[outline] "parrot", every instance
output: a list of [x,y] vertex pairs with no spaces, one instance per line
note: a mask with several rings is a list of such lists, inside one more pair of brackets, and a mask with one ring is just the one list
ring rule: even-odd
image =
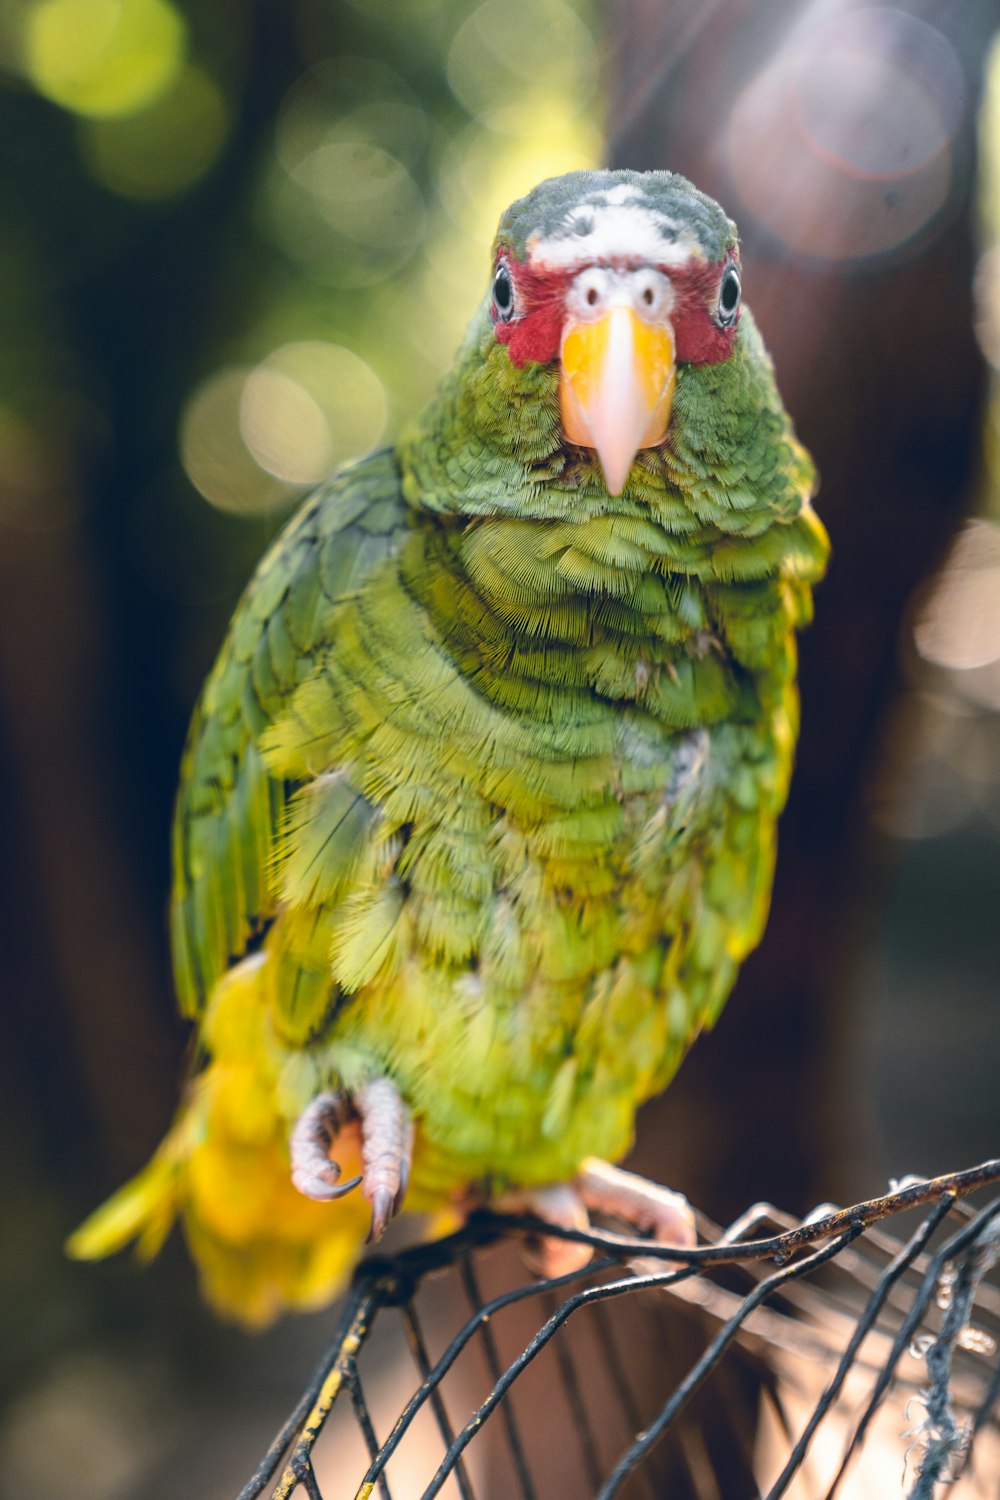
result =
[[798,729],[797,642],[828,560],[828,537],[813,508],[816,473],[781,401],[771,361],[743,296],[738,229],[719,205],[676,172],[600,169],[547,179],[509,207],[498,224],[487,292],[435,397],[395,444],[344,468],[308,497],[263,558],[237,609],[188,731],[173,829],[172,954],[180,1009],[195,1025],[191,1066],[177,1117],[148,1165],[69,1238],[72,1256],[99,1259],[131,1243],[149,1259],[180,1220],[208,1302],[248,1326],[329,1302],[400,1209],[451,1224],[483,1204],[578,1227],[593,1213],[616,1216],[669,1246],[696,1242],[687,1200],[616,1165],[632,1145],[637,1107],[666,1087],[694,1038],[713,1025],[765,923]]

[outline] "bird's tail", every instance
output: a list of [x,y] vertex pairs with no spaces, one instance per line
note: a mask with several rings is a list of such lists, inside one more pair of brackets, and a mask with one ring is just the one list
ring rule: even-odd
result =
[[[263,983],[262,962],[248,961],[231,970],[212,993],[202,1030],[211,1059],[195,1080],[171,1130],[147,1166],[97,1210],[71,1235],[66,1248],[73,1258],[95,1261],[134,1243],[140,1258],[147,1261],[159,1251],[175,1219],[180,1218],[207,1299],[222,1313],[248,1325],[262,1326],[285,1310],[319,1307],[339,1292],[360,1255],[369,1226],[370,1208],[359,1191],[328,1205],[308,1201],[291,1186],[285,1117],[277,1108],[280,1079],[261,1019],[267,1012],[257,988]],[[355,1144],[346,1136],[339,1156],[346,1180],[362,1171],[360,1161],[352,1159]]]
[[152,1259],[160,1249],[179,1211],[184,1152],[182,1142],[184,1122],[182,1118],[166,1138],[147,1166],[86,1219],[67,1241],[67,1253],[75,1259],[96,1260],[114,1253],[135,1240],[137,1257],[144,1262]]

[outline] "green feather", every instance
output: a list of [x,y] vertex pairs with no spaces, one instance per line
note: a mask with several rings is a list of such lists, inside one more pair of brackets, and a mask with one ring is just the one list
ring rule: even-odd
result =
[[276,865],[276,887],[280,900],[290,907],[323,905],[336,901],[357,877],[370,880],[374,875],[373,842],[379,819],[378,812],[341,772],[327,772],[298,790],[288,803]]

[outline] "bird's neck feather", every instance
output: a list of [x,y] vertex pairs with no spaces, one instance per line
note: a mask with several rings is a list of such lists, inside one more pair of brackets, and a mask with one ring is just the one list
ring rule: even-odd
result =
[[812,480],[808,460],[792,435],[765,352],[749,314],[745,314],[735,352],[724,365],[681,368],[667,445],[641,454],[620,497],[609,497],[595,455],[563,445],[559,424],[556,366],[513,367],[484,315],[475,321],[454,369],[430,407],[399,447],[405,494],[412,507],[412,526],[403,561],[408,583],[470,671],[502,672],[505,657],[555,680],[564,678],[569,654],[606,647],[627,662],[705,650],[707,598],[716,582],[731,587],[735,578],[761,579],[760,552],[768,550],[767,573],[780,571],[771,534],[799,515]]

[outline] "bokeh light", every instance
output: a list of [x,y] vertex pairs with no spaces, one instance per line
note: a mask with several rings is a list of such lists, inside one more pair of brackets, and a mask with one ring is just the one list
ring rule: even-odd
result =
[[279,370],[260,366],[247,377],[240,397],[240,430],[246,446],[261,467],[278,478],[295,485],[314,482],[328,472],[332,448],[328,425],[320,406],[301,384]]
[[95,180],[122,197],[140,200],[165,198],[183,191],[198,181],[216,160],[224,144],[230,120],[230,110],[217,84],[194,64],[185,65],[168,91],[142,110],[121,117],[83,120],[80,124],[81,150]]
[[220,510],[253,516],[282,507],[303,487],[321,482],[335,467],[369,451],[381,437],[386,421],[386,403],[382,384],[369,365],[345,347],[319,341],[299,341],[279,347],[254,367],[228,367],[213,374],[194,391],[182,415],[180,443],[184,469],[201,495]]
[[247,378],[240,400],[240,430],[247,447],[263,470],[294,485],[317,484],[337,466],[363,454],[376,446],[385,428],[386,406],[383,386],[368,364],[346,348],[314,340],[288,344],[268,356]]
[[955,543],[930,595],[918,613],[914,627],[914,640],[922,657],[933,664],[956,670],[970,670],[1000,660],[1000,529],[985,521],[974,521],[967,525]]
[[949,203],[953,184],[952,144],[964,104],[964,77],[951,43],[935,28],[900,10],[867,6],[816,24],[807,14],[736,100],[721,146],[733,190],[735,208],[750,213],[790,250],[831,259],[859,259],[894,251],[919,235]]
[[79,114],[101,118],[125,115],[147,105],[167,90],[182,65],[186,41],[186,23],[168,0],[40,0],[28,14],[25,42],[27,70],[37,90],[50,100]]
[[[496,133],[531,136],[536,132],[536,109],[551,99],[554,65],[573,82],[573,114],[583,113],[593,97],[597,74],[596,51],[591,33],[577,14],[561,0],[485,0],[458,29],[448,54],[447,75],[451,87],[469,114]],[[559,98],[564,110],[569,101]]]
[[280,163],[293,175],[311,153],[332,139],[370,143],[381,147],[411,168],[419,164],[427,142],[430,121],[417,96],[398,73],[383,62],[361,56],[346,56],[323,62],[307,70],[288,93],[279,112],[275,130],[275,148]]
[[226,367],[216,372],[196,388],[186,404],[180,425],[180,451],[185,473],[201,495],[218,509],[254,517],[286,505],[296,492],[295,487],[274,477],[259,466],[247,448],[240,430],[241,405],[247,380],[252,373],[251,367]]
[[344,58],[309,70],[290,91],[280,111],[275,134],[275,154],[265,173],[262,194],[262,216],[270,236],[312,277],[335,288],[368,287],[400,271],[418,247],[425,231],[425,205],[412,169],[418,170],[427,134],[426,116],[399,75],[386,66],[364,58]]
[[355,288],[371,285],[398,271],[412,255],[424,234],[424,208],[420,190],[405,166],[385,149],[367,140],[338,138],[332,134],[304,156],[290,172],[275,161],[264,189],[263,212],[267,229],[286,254],[316,278],[336,287]]
[[[993,712],[1000,711],[1000,528],[988,520],[971,521],[959,535],[939,573],[918,608],[913,627],[914,644],[923,661],[947,673],[950,692],[957,699]],[[994,779],[1000,781],[1000,754],[994,766]]]

